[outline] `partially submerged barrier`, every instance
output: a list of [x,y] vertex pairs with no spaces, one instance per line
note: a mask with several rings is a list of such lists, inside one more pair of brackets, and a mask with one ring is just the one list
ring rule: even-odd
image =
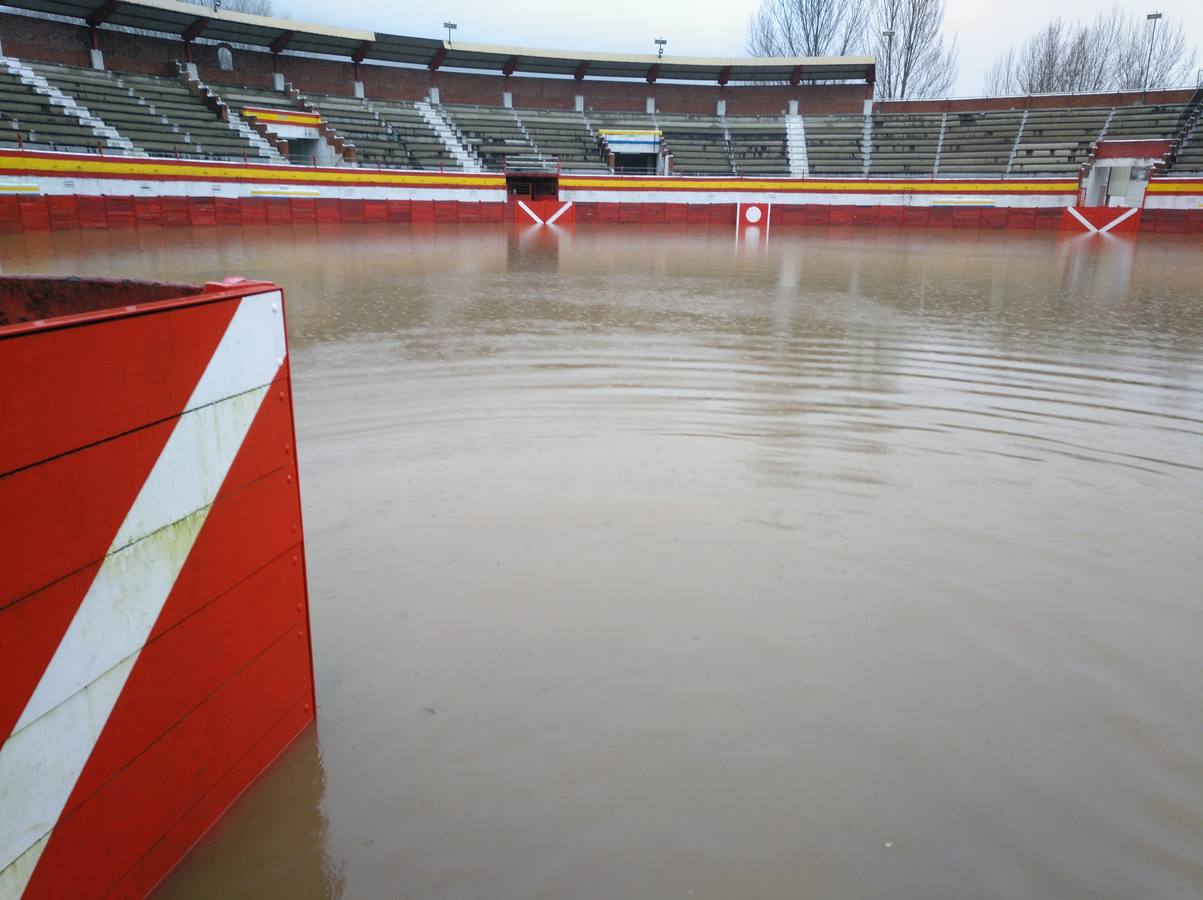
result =
[[0,450],[0,753],[0,897],[83,897],[144,894],[153,887],[248,785],[315,716],[303,545],[282,290],[272,284],[236,280],[198,286],[52,278],[0,278],[0,400],[8,425]]
[[[879,178],[701,177],[559,174],[550,195],[538,199],[510,197],[504,174],[386,170],[357,167],[328,168],[0,151],[0,231],[232,225],[411,224],[529,223],[733,225],[738,205],[772,205],[771,226],[868,225],[903,227],[1060,228],[1063,210],[1080,204],[1077,178]],[[1140,230],[1203,232],[1203,178],[1153,177],[1144,199]]]

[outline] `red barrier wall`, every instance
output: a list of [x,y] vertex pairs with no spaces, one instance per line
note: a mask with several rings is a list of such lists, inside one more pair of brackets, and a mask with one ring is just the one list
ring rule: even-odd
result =
[[[84,898],[147,893],[315,715],[290,379],[280,290],[271,284],[244,282],[206,287],[6,278],[0,284],[0,407],[20,425],[0,447],[0,718],[0,773],[0,881],[18,896]],[[121,203],[112,210],[124,222],[137,213]]]
[[269,224],[273,225],[312,224],[437,222],[441,224],[492,223],[506,221],[506,204],[465,201],[356,200],[271,198],[205,198],[183,197],[142,198],[106,197],[62,197],[34,195],[17,197],[0,195],[0,232],[9,232],[99,228],[168,227]]

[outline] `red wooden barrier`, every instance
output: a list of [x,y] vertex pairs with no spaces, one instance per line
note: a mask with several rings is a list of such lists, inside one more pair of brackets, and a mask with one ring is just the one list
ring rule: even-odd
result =
[[[205,286],[0,277],[0,407],[23,425],[0,444],[0,690],[0,883],[5,896],[84,898],[147,892],[314,715],[303,549],[282,293],[272,284],[239,281]],[[138,205],[116,206],[117,216],[132,216]]]

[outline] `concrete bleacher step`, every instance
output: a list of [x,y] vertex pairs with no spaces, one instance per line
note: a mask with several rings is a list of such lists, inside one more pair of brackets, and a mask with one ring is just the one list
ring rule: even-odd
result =
[[804,122],[801,115],[786,115],[787,150],[789,162],[790,174],[795,177],[808,177],[810,173],[807,153]]
[[465,171],[478,173],[484,171],[480,161],[469,154],[440,110],[432,103],[425,101],[417,101],[414,106],[436,135],[443,143],[447,151]]
[[127,155],[145,155],[144,151],[138,151],[129,140],[123,137],[113,128],[97,117],[21,60],[0,54],[0,69],[19,81],[33,92],[45,98],[49,106],[58,109],[64,119],[73,119],[96,138],[102,138],[107,148],[114,148]]

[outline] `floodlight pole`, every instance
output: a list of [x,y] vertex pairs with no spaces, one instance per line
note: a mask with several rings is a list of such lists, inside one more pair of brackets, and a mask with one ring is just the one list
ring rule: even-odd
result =
[[457,30],[457,24],[450,21],[444,21],[443,26],[447,31],[448,36],[447,39],[447,43],[448,47],[451,47],[452,41],[452,31]]
[[892,67],[892,43],[895,33],[893,29],[881,32],[887,40],[886,79],[886,88],[889,95],[886,99],[892,99],[893,89],[891,85],[890,78]]
[[1154,12],[1147,15],[1146,19],[1152,22],[1148,54],[1145,69],[1144,76],[1142,80],[1142,96],[1141,100],[1142,104],[1146,102],[1151,61],[1154,45],[1157,21],[1162,17],[1162,13],[1158,12]]
[[653,41],[658,47],[658,52],[657,54],[658,58],[662,58],[664,53],[664,47],[668,41],[663,38],[657,38]]

